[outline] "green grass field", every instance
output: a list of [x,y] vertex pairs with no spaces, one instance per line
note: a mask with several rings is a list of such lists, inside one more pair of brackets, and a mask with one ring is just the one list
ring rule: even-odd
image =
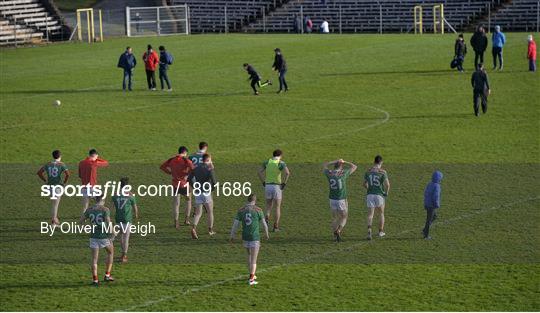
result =
[[[488,114],[478,117],[473,116],[470,80],[473,56],[467,55],[464,75],[448,69],[453,53],[453,36],[374,35],[310,36],[272,35],[211,35],[110,40],[100,44],[68,44],[0,51],[1,139],[0,297],[3,311],[37,310],[42,311],[118,310],[153,311],[308,311],[394,311],[439,310],[474,311],[540,311],[540,106],[540,77],[527,71],[525,34],[511,33],[505,51],[505,71],[489,72],[492,89]],[[34,172],[49,159],[51,150],[60,148],[71,171],[93,146],[112,164],[100,172],[100,183],[129,175],[133,184],[168,184],[169,178],[159,171],[159,164],[175,153],[179,145],[187,145],[193,152],[201,139],[209,142],[219,181],[250,181],[260,199],[264,195],[255,171],[275,148],[281,148],[292,175],[284,195],[282,231],[263,244],[259,258],[259,286],[249,287],[246,281],[245,253],[240,243],[226,243],[235,211],[245,200],[238,197],[215,197],[217,237],[211,238],[203,232],[198,241],[191,240],[186,226],[177,232],[171,225],[169,198],[139,198],[141,221],[156,224],[156,233],[145,237],[132,235],[129,264],[113,266],[116,283],[91,288],[90,257],[87,235],[40,234],[40,222],[49,220],[49,201],[39,196],[40,184]],[[361,178],[376,154],[383,154],[392,185],[386,212],[387,238],[365,241],[365,198]],[[338,158],[354,161],[361,167],[349,180],[350,218],[341,244],[332,243],[326,179],[321,174],[321,163]],[[147,92],[141,57],[147,43],[166,46],[176,59],[170,71],[173,93]],[[289,65],[289,93],[276,95],[277,85],[262,90],[261,96],[253,97],[241,63],[251,62],[265,78],[278,79],[271,69],[274,47],[281,47]],[[435,168],[444,172],[442,209],[432,232],[434,240],[424,241],[420,233],[425,216],[422,204],[423,189]],[[133,93],[121,92],[121,70],[116,68],[118,57],[129,44],[139,59]],[[80,213],[80,199],[64,198],[59,210],[61,221],[76,221]],[[60,108],[51,105],[56,98],[62,101]],[[206,228],[204,216],[199,230]],[[74,174],[70,183],[79,183]]]

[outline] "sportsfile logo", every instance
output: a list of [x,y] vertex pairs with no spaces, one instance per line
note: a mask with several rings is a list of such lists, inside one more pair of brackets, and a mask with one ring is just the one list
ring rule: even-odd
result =
[[[182,190],[187,194],[192,194],[195,196],[203,195],[208,197],[213,191],[216,196],[234,197],[247,196],[251,194],[251,182],[218,182],[213,185],[207,182],[203,183],[195,182],[191,188],[190,184],[183,186],[179,182],[176,186],[172,185],[138,185],[136,191],[135,196],[148,197],[160,197],[175,196],[182,194]],[[74,197],[102,197],[104,200],[108,195],[113,196],[121,196],[132,193],[133,189],[131,185],[126,185],[122,186],[120,182],[108,181],[103,185],[41,185],[41,196],[56,200],[63,196]]]
[[63,234],[91,234],[98,233],[111,234],[126,233],[126,232],[138,234],[143,237],[145,237],[149,234],[156,234],[156,229],[155,225],[149,222],[144,224],[138,222],[135,224],[129,223],[113,224],[112,222],[108,223],[104,222],[98,225],[96,224],[88,225],[90,224],[80,224],[76,222],[64,222],[59,225],[51,224],[45,222],[41,222],[41,234],[48,234],[49,236],[53,236],[57,230]]

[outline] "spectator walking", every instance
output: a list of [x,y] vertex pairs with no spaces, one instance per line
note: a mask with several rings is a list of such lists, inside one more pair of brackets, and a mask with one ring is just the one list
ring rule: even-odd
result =
[[330,32],[329,29],[329,24],[327,20],[325,19],[323,19],[323,21],[320,26],[320,32],[324,34],[328,34]]
[[503,70],[503,48],[506,42],[505,34],[501,32],[501,28],[498,24],[495,28],[495,32],[492,35],[492,45],[493,65],[493,69],[494,71],[497,67],[497,57],[499,60],[499,70]]
[[160,46],[159,49],[160,53],[159,64],[159,76],[161,88],[162,91],[164,91],[164,81],[166,82],[167,86],[167,91],[172,91],[171,85],[168,76],[168,69],[171,64],[172,66],[173,60],[173,56],[167,51],[166,50],[164,46]]
[[471,82],[473,89],[473,102],[474,112],[476,116],[479,116],[479,107],[478,100],[481,99],[482,108],[483,114],[487,113],[488,95],[491,93],[487,74],[485,71],[482,63],[479,63],[476,70],[473,74],[471,78]]
[[459,34],[459,35],[455,43],[455,58],[457,62],[457,68],[459,72],[464,72],[463,65],[464,59],[467,52],[467,48],[464,39],[463,34]]
[[132,52],[132,48],[128,46],[123,54],[122,53],[119,59],[117,67],[124,69],[123,82],[123,90],[126,91],[126,79],[127,81],[127,87],[129,91],[132,91],[132,83],[133,71],[137,63],[135,57]]
[[147,50],[143,55],[143,60],[145,64],[145,68],[146,72],[148,87],[151,90],[155,91],[157,86],[156,83],[155,72],[157,67],[159,63],[159,57],[155,51],[153,50],[151,45],[147,45]]
[[479,63],[484,63],[484,55],[486,48],[487,50],[488,43],[488,39],[486,35],[484,27],[481,24],[477,29],[475,33],[473,35],[470,40],[471,47],[472,47],[475,53],[475,57],[474,64],[475,68],[477,67]]
[[302,20],[300,16],[296,14],[295,13],[293,24],[294,32],[298,34],[302,32]]
[[532,35],[528,35],[528,52],[527,56],[529,61],[529,71],[536,72],[536,63],[537,47]]
[[287,65],[285,60],[281,52],[280,48],[277,48],[273,51],[275,51],[275,55],[274,62],[272,66],[273,70],[274,70],[279,72],[279,82],[280,84],[279,89],[277,93],[279,94],[283,91],[287,92],[288,90],[288,86],[285,79],[285,76],[287,72]]
[[140,27],[142,19],[140,15],[140,13],[136,13],[134,18],[133,19],[135,22],[136,28],[136,32],[139,33],[140,33]]
[[425,226],[423,230],[424,239],[432,239],[429,235],[430,227],[437,217],[437,211],[440,207],[441,193],[441,186],[440,186],[443,176],[443,174],[439,171],[435,171],[432,175],[432,179],[430,183],[426,186],[424,193],[424,207],[427,213],[426,217]]

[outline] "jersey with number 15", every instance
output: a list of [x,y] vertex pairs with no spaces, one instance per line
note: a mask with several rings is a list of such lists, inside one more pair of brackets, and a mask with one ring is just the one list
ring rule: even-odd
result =
[[367,194],[381,195],[381,196],[386,194],[386,191],[384,189],[384,181],[388,179],[387,172],[381,169],[372,169],[365,173],[364,179],[368,186],[367,190]]

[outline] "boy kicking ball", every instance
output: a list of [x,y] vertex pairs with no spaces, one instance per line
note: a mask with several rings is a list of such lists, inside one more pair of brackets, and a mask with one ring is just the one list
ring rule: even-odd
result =
[[230,242],[232,243],[235,237],[236,232],[241,223],[242,227],[242,235],[243,243],[248,255],[249,285],[256,285],[257,283],[255,274],[257,265],[256,266],[260,245],[260,224],[263,225],[265,236],[268,241],[269,237],[268,226],[266,223],[262,209],[256,206],[256,196],[252,194],[247,197],[248,203],[238,210],[234,220],[230,235]]
[[272,82],[269,80],[264,81],[266,82],[261,83],[261,79],[262,80],[260,76],[254,68],[249,64],[244,62],[243,66],[244,68],[250,76],[250,77],[247,79],[251,81],[251,86],[254,92],[254,95],[259,95],[257,88],[258,87],[260,88],[268,85],[272,85]]

